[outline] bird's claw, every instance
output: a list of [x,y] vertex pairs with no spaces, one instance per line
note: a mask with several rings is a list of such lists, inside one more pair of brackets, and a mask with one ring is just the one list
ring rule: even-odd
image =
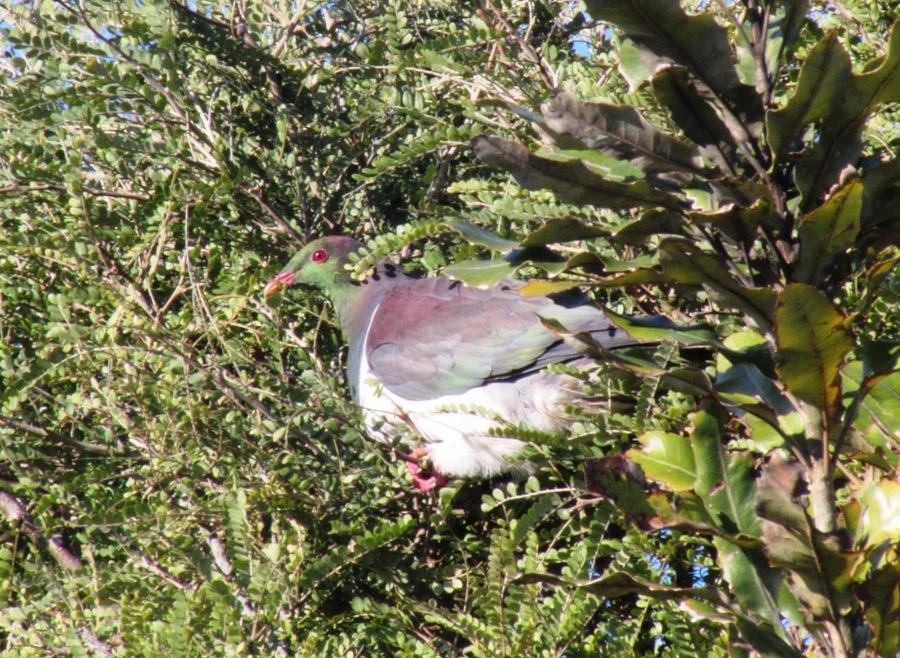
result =
[[427,450],[423,448],[419,448],[404,456],[407,469],[412,477],[414,487],[422,492],[426,492],[438,489],[447,483],[449,479],[446,475],[434,468],[427,459],[428,455]]

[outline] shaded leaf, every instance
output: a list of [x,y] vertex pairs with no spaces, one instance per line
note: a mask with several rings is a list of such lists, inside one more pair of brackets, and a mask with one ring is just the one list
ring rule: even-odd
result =
[[876,341],[862,340],[858,353],[863,363],[863,376],[869,378],[873,375],[881,375],[888,374],[898,369],[898,362],[900,362],[900,340],[880,340]]
[[611,155],[623,157],[644,172],[676,171],[699,172],[703,164],[695,148],[670,136],[658,128],[650,124],[632,107],[611,105],[603,103],[582,103],[569,93],[561,92],[542,107],[545,127],[553,132],[554,141],[567,149],[570,142]]
[[753,646],[755,651],[766,658],[803,658],[804,654],[796,650],[783,640],[766,625],[760,624],[747,617],[738,616],[736,623],[741,635]]
[[723,538],[714,538],[713,542],[718,553],[718,561],[721,566],[724,577],[731,586],[742,609],[760,619],[770,622],[769,632],[784,638],[784,630],[780,624],[780,611],[776,598],[781,581],[780,574],[755,556],[752,560],[747,552]]
[[738,147],[731,133],[726,125],[691,81],[686,70],[680,67],[668,67],[655,74],[652,80],[653,92],[659,102],[669,110],[675,123],[691,141],[700,146],[704,154],[723,172],[731,176],[737,176]]
[[704,371],[696,368],[671,368],[661,375],[661,383],[665,385],[669,389],[698,397],[700,397],[710,394],[712,387],[709,377]]
[[880,60],[880,64],[867,73],[854,76],[846,86],[839,102],[832,106],[813,146],[807,150],[797,163],[795,180],[803,195],[802,210],[807,211],[817,205],[818,201],[837,180],[844,167],[855,162],[862,150],[862,133],[869,115],[882,103],[893,102],[900,99],[900,20],[893,25],[888,45],[888,53]]
[[567,579],[554,574],[532,573],[523,574],[512,581],[518,584],[540,583],[557,587],[566,586],[580,588],[602,597],[613,598],[629,594],[637,594],[658,600],[673,600],[696,597],[718,602],[720,598],[706,588],[686,588],[658,583],[624,572],[614,572],[592,580],[581,580]]
[[555,218],[549,220],[538,229],[530,234],[520,242],[520,246],[525,247],[541,246],[552,243],[577,241],[605,236],[607,232],[596,226],[588,225],[577,219],[571,218]]
[[655,206],[678,208],[680,204],[676,199],[651,187],[645,180],[627,184],[609,181],[593,172],[580,161],[558,162],[534,155],[523,144],[489,136],[477,136],[472,141],[472,146],[478,158],[485,163],[508,170],[521,186],[527,189],[550,189],[564,202],[616,209]]
[[664,275],[673,283],[701,285],[709,291],[719,303],[743,312],[754,321],[761,330],[766,331],[771,323],[771,317],[775,306],[776,294],[770,289],[748,287],[736,280],[728,270],[726,265],[713,255],[703,251],[685,240],[673,238],[664,240],[659,246],[662,253],[660,266]]
[[588,0],[586,4],[590,14],[595,18],[615,24],[640,49],[655,56],[657,60],[650,68],[657,71],[668,64],[687,67],[696,82],[729,119],[730,127],[740,140],[751,139],[759,134],[762,121],[762,106],[760,97],[749,87],[742,84],[733,63],[733,56],[727,33],[710,14],[688,15],[679,4],[665,0],[645,0],[641,2],[630,0]]
[[863,185],[858,180],[845,185],[833,194],[820,206],[800,219],[799,227],[800,247],[800,256],[796,270],[797,278],[802,281],[813,282],[820,280],[831,261],[832,257],[852,246],[859,232]]
[[867,72],[857,76],[859,90],[870,108],[882,104],[900,101],[900,19],[893,23],[888,41],[887,54],[881,59],[880,64],[877,68],[872,68]]
[[774,18],[770,18],[769,28],[770,40],[778,44],[778,51],[774,59],[770,59],[768,68],[773,77],[777,77],[778,68],[788,47],[797,37],[806,18],[810,3],[809,0],[782,0],[775,3],[776,9],[774,13]]
[[802,436],[804,429],[803,420],[799,413],[781,393],[773,381],[767,377],[753,364],[736,364],[717,374],[715,382],[715,391],[719,400],[729,406],[736,417],[746,424],[751,431],[751,437],[763,452],[781,444],[785,437]]
[[759,199],[748,207],[741,205],[730,205],[716,211],[708,213],[691,213],[690,217],[694,223],[711,225],[739,244],[744,245],[752,245],[756,238],[759,227],[773,224],[773,214],[769,201],[765,199]]
[[865,619],[871,630],[871,639],[869,645],[876,656],[895,656],[900,650],[900,564],[894,562],[875,573],[862,587],[864,599],[867,603],[863,612]]
[[900,157],[881,162],[864,171],[861,177],[864,185],[861,218],[863,233],[861,241],[868,247],[877,251],[897,245],[900,240]]
[[900,262],[900,248],[892,247],[887,250],[883,253],[871,264],[866,273],[865,295],[859,306],[860,311],[865,311],[878,296],[879,288],[888,276]]
[[592,287],[607,288],[622,288],[630,286],[663,283],[664,279],[654,270],[646,268],[640,268],[633,271],[624,273],[605,279],[591,281]]
[[629,223],[618,229],[614,235],[616,241],[622,244],[631,245],[642,245],[647,243],[651,237],[662,235],[672,235],[685,236],[685,224],[681,215],[670,210],[663,210],[653,209],[643,213],[639,219]]

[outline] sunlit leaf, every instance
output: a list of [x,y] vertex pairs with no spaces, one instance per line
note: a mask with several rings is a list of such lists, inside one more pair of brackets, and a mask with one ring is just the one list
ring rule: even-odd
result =
[[814,46],[802,66],[798,82],[793,94],[781,109],[769,111],[766,116],[767,138],[774,154],[781,159],[793,140],[797,138],[805,125],[828,115],[846,92],[851,74],[850,56],[840,42],[836,31],[832,31]]
[[693,489],[696,479],[696,464],[690,441],[686,438],[674,434],[656,431],[644,433],[639,439],[642,447],[630,450],[627,456],[642,467],[648,478],[664,483],[674,491],[683,491]]
[[846,327],[845,318],[822,293],[813,287],[801,284],[793,284],[786,287],[779,297],[775,314],[776,328],[778,371],[789,391],[801,399],[829,412],[834,409],[840,394],[839,368],[845,357],[853,347],[853,342]]
[[875,545],[884,541],[895,542],[900,540],[900,483],[885,479],[876,483],[869,483],[858,496],[862,507],[861,525],[866,535],[868,545]]

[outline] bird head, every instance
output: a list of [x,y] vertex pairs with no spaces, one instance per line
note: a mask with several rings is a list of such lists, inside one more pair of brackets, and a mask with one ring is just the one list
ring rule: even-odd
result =
[[332,292],[343,285],[351,283],[351,279],[344,266],[350,263],[349,255],[362,247],[361,243],[351,238],[340,236],[328,236],[309,243],[298,252],[274,278],[269,281],[264,290],[264,297],[270,297],[286,287],[297,284],[303,284],[319,288],[327,293]]

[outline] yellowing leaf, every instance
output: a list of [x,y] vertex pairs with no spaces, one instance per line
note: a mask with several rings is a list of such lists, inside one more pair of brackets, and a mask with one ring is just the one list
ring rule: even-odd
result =
[[793,284],[786,287],[779,297],[775,313],[778,371],[788,390],[801,399],[822,409],[833,410],[839,399],[840,393],[839,368],[848,352],[853,348],[853,342],[845,324],[846,319],[819,289],[803,284]]
[[516,291],[521,295],[527,297],[544,296],[566,291],[581,285],[576,281],[555,281],[535,279],[531,279],[523,286]]

